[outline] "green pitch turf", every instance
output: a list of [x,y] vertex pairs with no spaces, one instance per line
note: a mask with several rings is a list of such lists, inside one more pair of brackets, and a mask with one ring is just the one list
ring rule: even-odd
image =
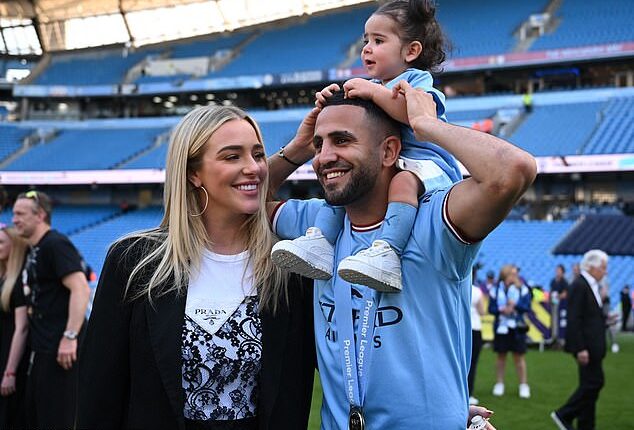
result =
[[[536,349],[529,349],[526,356],[528,373],[528,381],[531,388],[531,398],[526,400],[518,398],[518,382],[511,356],[507,356],[506,379],[506,394],[500,398],[492,396],[491,392],[494,382],[494,352],[489,348],[483,348],[480,357],[474,395],[484,405],[495,412],[492,422],[498,430],[557,430],[549,416],[550,412],[564,403],[577,385],[577,368],[571,355],[561,351],[547,350],[540,352]],[[616,336],[620,347],[620,353],[609,352],[603,363],[606,382],[601,392],[597,406],[597,429],[634,430],[634,334],[629,333]],[[321,389],[317,375],[316,377],[309,429],[319,430],[319,410],[321,406]]]

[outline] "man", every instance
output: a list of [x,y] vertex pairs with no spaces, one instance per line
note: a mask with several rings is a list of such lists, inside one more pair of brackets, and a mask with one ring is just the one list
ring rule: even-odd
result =
[[602,361],[606,353],[606,326],[605,315],[602,309],[603,304],[600,292],[601,282],[607,273],[608,255],[600,250],[590,250],[583,256],[580,275],[571,285],[568,304],[568,314],[565,349],[573,354],[577,362],[579,374],[579,386],[563,406],[551,413],[551,417],[561,430],[572,429],[572,422],[576,417],[579,430],[591,430],[595,428],[595,415],[596,403],[601,389],[604,383],[604,376],[602,366]]
[[566,299],[569,285],[565,277],[565,267],[561,264],[557,264],[555,271],[555,277],[551,280],[550,287],[550,293],[556,292],[560,300]]
[[[407,109],[410,124],[419,140],[433,142],[450,152],[467,167],[472,176],[447,190],[431,192],[421,198],[414,229],[402,257],[403,292],[396,294],[379,293],[363,286],[347,284],[336,275],[329,281],[315,281],[315,326],[320,376],[324,393],[321,420],[323,429],[362,429],[365,421],[369,428],[413,428],[464,429],[467,421],[468,400],[467,377],[471,351],[470,303],[471,299],[471,270],[482,239],[501,222],[535,177],[535,161],[529,154],[493,136],[438,121],[432,97],[403,82],[396,87]],[[371,245],[386,214],[388,189],[400,151],[400,127],[373,103],[336,94],[328,99],[315,122],[313,143],[316,153],[312,163],[329,204],[345,206],[346,221],[335,247],[335,268],[341,259]],[[288,201],[275,211],[273,225],[280,237],[290,239],[301,236],[312,223],[322,201]],[[283,156],[297,163],[309,157],[292,142]]]
[[81,257],[68,238],[50,227],[52,206],[50,198],[42,192],[30,191],[18,196],[13,208],[13,222],[18,233],[28,241],[31,249],[26,259],[22,277],[24,291],[27,298],[31,355],[27,386],[26,410],[29,428],[72,428],[74,422],[76,387],[76,367],[78,336],[83,324],[90,292],[83,269]]
[[627,331],[627,325],[631,311],[632,306],[631,295],[629,285],[625,285],[620,293],[622,313],[622,325],[621,329],[623,332]]

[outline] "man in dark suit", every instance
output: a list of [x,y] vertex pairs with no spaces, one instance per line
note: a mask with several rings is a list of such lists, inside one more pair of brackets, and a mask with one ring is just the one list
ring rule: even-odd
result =
[[602,362],[606,352],[606,329],[599,284],[607,272],[608,255],[600,250],[592,250],[584,254],[581,264],[581,274],[573,282],[570,289],[568,308],[568,320],[565,349],[573,354],[577,362],[579,371],[579,386],[563,406],[551,413],[551,417],[560,430],[572,429],[572,422],[576,417],[579,430],[594,430],[596,403],[601,389],[604,384],[604,375],[602,367]]

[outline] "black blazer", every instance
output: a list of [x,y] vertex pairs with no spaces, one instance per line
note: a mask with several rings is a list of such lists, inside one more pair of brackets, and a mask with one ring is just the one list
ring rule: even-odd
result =
[[[145,298],[132,301],[123,301],[124,287],[140,253],[124,252],[131,242],[112,246],[107,256],[97,290],[91,315],[80,351],[79,366],[80,378],[77,429],[184,429],[182,373],[181,340],[186,300],[184,295],[168,294],[155,299],[152,306]],[[259,384],[258,429],[306,429],[310,408],[315,365],[315,346],[313,330],[312,281],[292,276],[288,286],[290,307],[282,306],[274,317],[268,312],[262,312],[262,363]]]
[[567,321],[565,350],[575,355],[580,351],[584,350],[588,350],[591,360],[601,359],[605,356],[606,350],[606,330],[605,317],[601,306],[599,306],[589,284],[583,276],[578,276],[571,284],[567,308]]

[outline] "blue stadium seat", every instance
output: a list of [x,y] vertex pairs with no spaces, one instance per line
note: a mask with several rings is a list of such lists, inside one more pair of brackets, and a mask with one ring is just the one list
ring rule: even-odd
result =
[[12,154],[19,150],[22,146],[24,138],[33,132],[33,129],[21,128],[11,124],[0,124],[0,163]]
[[97,274],[100,274],[110,244],[118,238],[133,231],[144,230],[158,226],[162,217],[162,208],[158,207],[151,207],[127,213],[70,236],[71,239],[80,251],[87,262]]
[[634,152],[634,123],[634,97],[621,97],[611,99],[606,105],[601,114],[601,122],[599,126],[588,143],[584,148],[583,153],[588,154],[630,153]]
[[19,171],[42,170],[46,171],[65,170],[79,170],[110,169],[129,158],[151,147],[155,139],[165,129],[68,129],[62,131],[59,136],[48,143],[37,145],[11,163],[5,169],[11,171]]
[[560,24],[553,33],[544,35],[533,44],[530,50],[535,51],[550,49],[556,49],[623,42],[630,42],[634,39],[632,31],[632,22],[634,22],[634,3],[630,0],[606,0],[602,1],[564,1],[555,16],[560,20]]
[[510,139],[515,144],[530,152],[533,156],[566,155],[574,155],[579,154],[582,148],[600,121],[599,113],[604,103],[598,102],[591,102],[587,103],[577,103],[561,105],[536,106],[532,114],[529,114]]

